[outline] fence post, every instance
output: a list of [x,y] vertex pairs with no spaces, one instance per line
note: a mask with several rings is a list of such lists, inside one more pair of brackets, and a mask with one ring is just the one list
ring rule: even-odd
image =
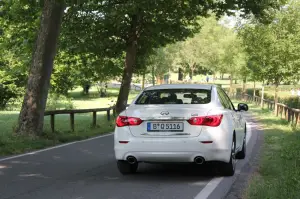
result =
[[110,107],[107,111],[107,120],[110,121]]
[[94,111],[93,114],[93,127],[96,127],[97,116],[97,112]]
[[56,132],[55,131],[55,116],[56,115],[52,114],[50,116],[50,124],[52,133]]
[[70,113],[70,124],[71,130],[73,133],[75,129],[74,126],[74,113]]
[[277,106],[276,116],[278,117],[279,113],[279,105],[277,104],[274,105]]

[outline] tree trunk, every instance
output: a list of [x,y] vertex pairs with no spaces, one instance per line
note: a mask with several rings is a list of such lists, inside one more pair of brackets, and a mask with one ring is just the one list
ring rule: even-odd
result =
[[242,91],[244,95],[246,91],[246,80],[247,82],[246,76],[243,80],[243,86]]
[[193,71],[191,69],[189,75],[191,81],[193,77]]
[[231,73],[230,78],[230,94],[233,94],[233,76]]
[[178,71],[178,80],[181,81],[183,80],[183,72],[182,68],[179,68]]
[[278,102],[278,88],[279,84],[277,81],[275,84],[275,91],[274,100],[275,106],[274,104],[275,108],[274,111],[276,115],[277,111],[277,105],[276,105]]
[[145,71],[143,71],[142,78],[142,89],[146,88],[145,87]]
[[192,80],[194,75],[194,71],[196,67],[196,63],[193,63],[192,67],[190,69],[190,80]]
[[221,76],[221,80],[224,80],[224,73],[222,73]]
[[131,83],[133,71],[133,65],[134,67],[136,61],[137,47],[137,37],[136,33],[137,21],[137,17],[135,14],[132,18],[131,25],[130,36],[127,42],[125,65],[123,73],[122,81],[116,105],[116,110],[117,114],[121,113],[122,111],[126,109],[129,94]]
[[253,91],[254,89],[253,93],[253,97],[255,97],[256,93],[256,82],[254,80],[254,87]]
[[153,65],[152,70],[152,83],[154,87],[155,84],[155,70]]
[[29,74],[29,76],[21,111],[19,117],[18,126],[16,130],[17,134],[28,134],[37,135],[43,132],[44,117],[44,113],[46,105],[51,75],[53,68],[54,56],[55,58],[57,44],[65,6],[62,1],[50,0],[45,0],[41,18],[41,23],[36,42],[35,48],[33,52],[32,62]]
[[263,108],[264,98],[264,82],[262,86],[261,100],[261,108]]

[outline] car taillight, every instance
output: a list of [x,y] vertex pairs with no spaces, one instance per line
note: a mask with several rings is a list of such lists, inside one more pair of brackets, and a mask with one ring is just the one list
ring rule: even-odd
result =
[[116,120],[116,124],[118,127],[129,126],[133,126],[140,125],[143,121],[139,118],[132,117],[122,116],[118,116]]
[[203,116],[201,117],[193,117],[188,120],[188,123],[192,125],[197,125],[208,126],[215,127],[219,126],[222,120],[223,116],[222,114],[220,115]]

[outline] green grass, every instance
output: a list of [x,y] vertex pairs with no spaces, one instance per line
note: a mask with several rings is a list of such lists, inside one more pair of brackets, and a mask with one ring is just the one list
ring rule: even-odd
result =
[[244,198],[249,199],[295,199],[300,197],[300,130],[291,127],[287,121],[275,117],[270,111],[261,109],[253,106],[250,106],[252,112],[262,125],[264,136],[264,143],[261,152],[261,157],[259,167],[252,177],[251,181]]
[[6,155],[17,154],[30,151],[35,149],[39,149],[55,145],[72,141],[85,139],[91,137],[102,134],[112,132],[114,128],[114,118],[111,118],[111,121],[107,121],[106,117],[107,116],[99,113],[97,119],[97,127],[92,127],[92,114],[75,114],[75,131],[71,132],[70,124],[68,115],[60,115],[56,116],[55,121],[55,133],[52,133],[50,129],[50,124],[49,117],[45,117],[44,133],[41,136],[37,137],[19,136],[12,133],[17,121],[18,116],[18,112],[0,112],[0,126],[1,130],[0,137],[0,155]]
[[[108,96],[103,98],[100,98],[97,90],[95,87],[91,87],[89,94],[90,95],[83,95],[82,93],[82,89],[78,88],[70,92],[69,95],[72,99],[72,101],[76,109],[100,108],[103,108],[111,106],[115,104],[117,100],[119,89],[114,89],[112,88],[107,90]],[[133,91],[131,91],[129,95],[128,102],[129,104],[135,98],[138,93],[139,92]]]
[[[57,115],[55,118],[55,133],[51,133],[50,122],[50,117],[46,115],[44,123],[44,130],[43,134],[37,137],[20,136],[13,134],[15,125],[16,127],[19,111],[0,111],[0,156],[7,155],[17,154],[47,147],[76,140],[80,140],[99,135],[105,133],[112,132],[114,128],[114,119],[112,116],[111,121],[107,121],[105,112],[101,112],[97,114],[97,126],[92,128],[92,114],[75,114],[75,131],[72,133],[70,126],[70,120],[69,115]],[[89,95],[83,95],[80,88],[70,92],[70,97],[71,97],[76,109],[100,108],[112,106],[116,102],[118,94],[118,89],[108,89],[109,96],[104,98],[100,98],[95,88],[92,88]],[[132,91],[130,93],[128,102],[130,103],[139,92]],[[59,101],[55,104],[62,106]]]

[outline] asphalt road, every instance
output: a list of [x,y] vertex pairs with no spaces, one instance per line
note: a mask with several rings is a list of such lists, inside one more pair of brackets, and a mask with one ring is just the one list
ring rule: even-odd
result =
[[[162,165],[140,164],[137,175],[122,176],[117,169],[113,149],[113,135],[108,135],[85,141],[78,142],[55,148],[48,149],[29,154],[4,159],[0,159],[0,198],[3,199],[151,199],[182,199],[203,198],[205,194],[212,192],[210,184],[214,183],[220,187],[221,193],[228,191],[235,178],[234,177],[224,178],[214,178],[216,174],[214,167],[210,165],[204,166],[170,165]],[[252,128],[252,137],[249,143],[255,144],[255,132]],[[238,162],[238,167],[242,166],[242,162]],[[221,184],[227,183],[227,187]],[[219,193],[217,188],[215,192]]]

